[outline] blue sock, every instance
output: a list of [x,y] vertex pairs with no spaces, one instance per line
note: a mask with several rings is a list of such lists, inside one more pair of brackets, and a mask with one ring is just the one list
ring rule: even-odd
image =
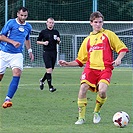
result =
[[7,96],[8,97],[11,99],[14,95],[18,87],[19,82],[20,78],[21,77],[13,76],[12,80],[9,86]]

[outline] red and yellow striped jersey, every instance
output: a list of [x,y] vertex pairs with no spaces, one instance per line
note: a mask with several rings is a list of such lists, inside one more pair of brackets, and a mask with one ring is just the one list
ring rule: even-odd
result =
[[121,41],[115,33],[109,30],[102,29],[97,33],[95,34],[94,35],[92,31],[89,36],[85,38],[81,45],[81,46],[78,53],[78,58],[77,56],[76,60],[79,65],[80,66],[84,66],[82,65],[86,64],[86,67],[99,70],[104,70],[106,66],[107,67],[111,67],[113,69],[112,63],[113,61],[113,51],[117,52],[119,54],[121,52],[127,52],[128,50],[128,49],[125,44]]

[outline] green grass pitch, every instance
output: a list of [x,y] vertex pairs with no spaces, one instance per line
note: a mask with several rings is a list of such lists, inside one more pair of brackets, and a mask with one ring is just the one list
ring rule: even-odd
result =
[[[24,68],[21,78],[18,90],[13,99],[12,98],[13,107],[4,109],[0,106],[0,133],[132,133],[133,131],[133,122],[132,118],[133,106],[132,76],[132,68],[114,68],[113,73],[112,80],[107,92],[108,96],[107,102],[103,106],[101,110],[101,116],[102,118],[100,124],[93,124],[92,120],[93,118],[93,111],[95,104],[96,93],[89,92],[87,93],[88,103],[86,113],[86,123],[82,125],[76,125],[74,124],[77,119],[78,115],[77,103],[77,99],[80,83],[79,79],[83,68],[66,68],[60,67],[54,69],[53,76],[53,83],[57,90],[56,92],[52,93],[49,92],[47,82],[45,85],[45,89],[40,91],[39,86],[39,80],[44,72],[45,72],[45,68]],[[122,111],[122,110],[128,113],[130,117],[130,122],[127,127],[123,128],[119,128],[114,126],[112,120],[113,115],[118,111]],[[12,77],[12,73],[10,69],[7,69],[6,73],[0,85],[0,104],[2,105],[6,94],[9,83]]]

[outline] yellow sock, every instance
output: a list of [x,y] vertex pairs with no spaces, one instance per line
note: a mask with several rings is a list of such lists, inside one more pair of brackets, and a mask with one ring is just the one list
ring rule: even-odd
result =
[[104,98],[101,98],[97,93],[96,101],[96,105],[94,111],[95,112],[99,112],[102,106],[105,102],[107,99],[107,97],[103,99]]
[[78,103],[77,101],[78,105],[79,113],[79,119],[82,119],[80,118],[85,119],[86,108],[87,102],[87,98],[83,98],[85,99],[78,99]]

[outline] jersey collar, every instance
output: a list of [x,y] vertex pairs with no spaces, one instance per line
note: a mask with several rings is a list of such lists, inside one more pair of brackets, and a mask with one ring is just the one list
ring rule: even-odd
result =
[[15,19],[18,24],[21,25],[26,25],[26,22],[22,24],[18,22],[20,21],[17,20],[17,18]]
[[99,33],[104,31],[103,27],[99,32],[95,33],[91,32],[90,35],[95,35]]

